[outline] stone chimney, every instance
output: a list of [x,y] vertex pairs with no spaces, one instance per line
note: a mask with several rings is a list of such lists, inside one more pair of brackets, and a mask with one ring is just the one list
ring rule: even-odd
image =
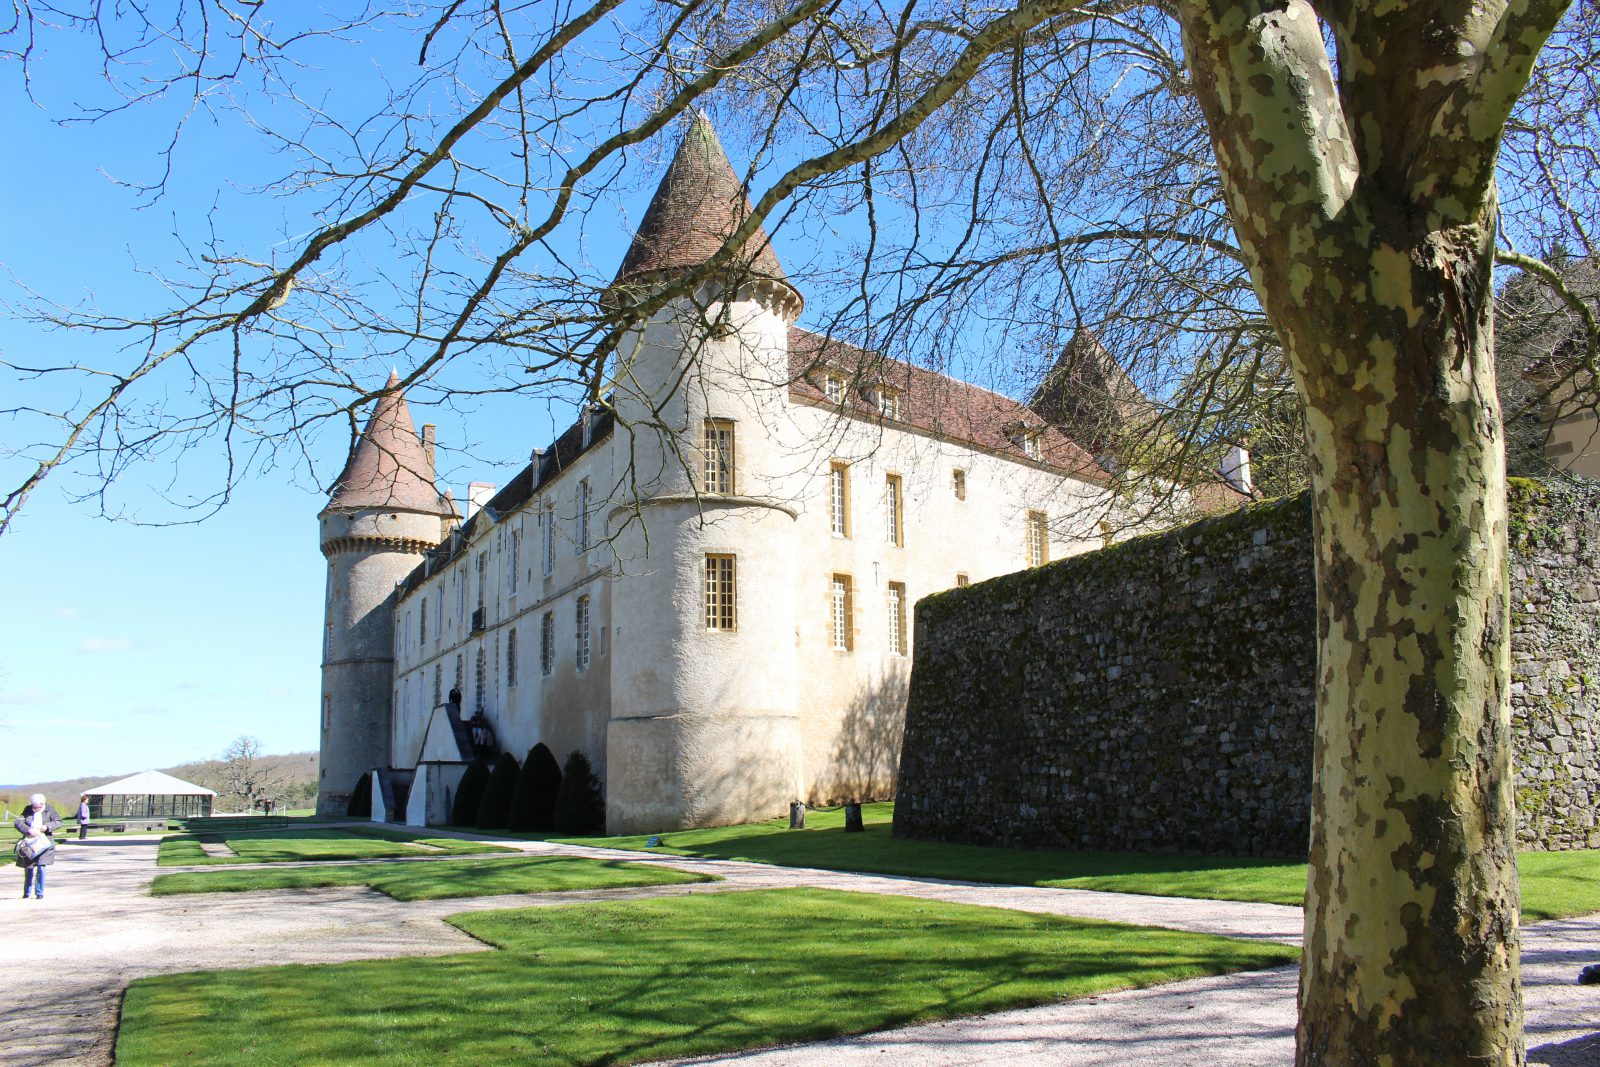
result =
[[492,483],[473,482],[469,484],[467,517],[469,521],[493,496],[497,487]]

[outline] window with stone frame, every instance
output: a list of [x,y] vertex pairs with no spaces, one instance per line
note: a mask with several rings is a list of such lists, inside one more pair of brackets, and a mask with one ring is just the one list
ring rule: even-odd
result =
[[575,608],[575,665],[580,672],[586,670],[590,662],[590,598],[586,594],[577,598]]
[[704,421],[703,440],[704,470],[703,491],[710,493],[732,494],[736,492],[735,443],[735,424],[733,420],[718,418],[708,418]]
[[540,658],[542,675],[547,677],[552,673],[555,659],[555,625],[553,612],[545,612],[542,617]]
[[1026,515],[1026,553],[1027,565],[1031,567],[1039,566],[1049,561],[1049,531],[1048,518],[1045,512],[1029,510]]
[[589,480],[586,478],[579,481],[577,501],[577,538],[576,549],[579,554],[587,552],[590,546],[590,524],[591,488]]
[[507,572],[507,595],[513,595],[517,594],[520,565],[520,550],[521,530],[513,530],[510,535],[509,546],[509,558]]
[[853,647],[853,598],[851,576],[842,574],[834,574],[831,579],[830,598],[830,633],[831,647],[837,651],[850,651]]
[[903,656],[908,652],[906,606],[906,588],[904,583],[890,582],[887,587],[888,644],[891,654]]
[[832,372],[825,372],[824,377],[823,391],[828,401],[835,404],[842,404],[845,398],[846,386],[845,379],[839,374]]
[[485,695],[487,678],[486,669],[486,649],[480,641],[475,654],[475,679],[474,706],[477,711],[485,711]]
[[442,691],[442,665],[435,663],[433,671],[433,698],[432,705],[436,707],[441,703]]
[[885,478],[884,500],[885,516],[885,534],[889,544],[899,547],[904,546],[903,480],[900,474],[887,474]]
[[554,502],[546,500],[541,513],[542,549],[542,573],[547,577],[553,573],[555,554],[555,525]]
[[508,631],[507,635],[505,669],[506,682],[507,688],[515,687],[517,679],[517,632],[516,627],[511,627]]
[[849,511],[850,507],[849,478],[849,465],[840,461],[835,461],[830,464],[828,485],[830,530],[837,537],[849,537],[850,533]]
[[705,589],[704,602],[706,626],[707,630],[732,632],[736,629],[736,557],[731,554],[706,554],[705,559]]
[[967,472],[963,469],[957,468],[952,470],[952,486],[955,498],[960,501],[965,501],[967,492]]

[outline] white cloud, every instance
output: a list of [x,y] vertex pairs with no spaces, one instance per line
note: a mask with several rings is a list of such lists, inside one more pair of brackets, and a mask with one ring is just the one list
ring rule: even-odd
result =
[[0,705],[23,706],[44,706],[54,704],[60,701],[61,693],[44,691],[35,687],[28,687],[18,691],[8,692],[0,692]]
[[78,652],[94,654],[120,652],[129,650],[132,646],[131,640],[119,637],[115,638],[96,637],[82,639],[78,644]]

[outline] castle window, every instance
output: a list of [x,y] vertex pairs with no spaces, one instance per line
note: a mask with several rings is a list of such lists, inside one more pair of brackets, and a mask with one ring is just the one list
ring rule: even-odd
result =
[[830,465],[829,478],[829,501],[830,529],[835,536],[849,537],[849,490],[848,479],[849,469],[847,464],[835,461]]
[[477,582],[477,608],[481,610],[485,604],[485,590],[487,583],[488,552],[484,551],[479,553],[476,560]]
[[555,552],[555,528],[554,505],[552,501],[546,501],[541,518],[542,538],[542,572],[547,577],[553,573]]
[[464,655],[459,653],[455,656],[454,669],[454,689],[459,692],[464,682]]
[[1047,514],[1041,511],[1028,511],[1026,517],[1026,554],[1028,567],[1039,566],[1049,561],[1049,530]]
[[540,654],[542,675],[547,677],[552,673],[555,655],[555,626],[553,612],[547,612],[543,614],[541,629],[541,643]]
[[436,605],[435,630],[436,641],[442,638],[443,630],[443,617],[444,593],[442,586],[437,590]]
[[405,623],[397,642],[401,647],[396,649],[397,654],[404,651],[404,634],[410,631],[412,616],[411,612],[407,611],[405,618]]
[[520,562],[520,546],[521,530],[515,530],[511,532],[510,545],[510,556],[507,574],[508,593],[514,596],[517,592]]
[[881,416],[885,419],[899,421],[902,417],[901,395],[898,390],[887,386],[878,386],[875,391],[874,399],[880,411]]
[[466,599],[466,582],[462,568],[458,567],[452,573],[452,579],[456,587],[457,594],[456,615],[455,622],[458,627],[464,623],[466,613],[465,609]]
[[842,404],[845,394],[845,382],[842,377],[829,371],[824,377],[824,392],[828,401],[835,404]]
[[897,474],[887,474],[885,483],[884,500],[886,527],[886,537],[889,543],[896,546],[904,546],[903,497],[903,478]]
[[333,630],[332,621],[325,622],[324,659],[325,663],[331,660],[332,656],[332,638]]
[[956,578],[956,588],[962,588],[967,587],[970,583],[969,576],[965,573],[957,573]]
[[578,490],[577,541],[576,549],[579,554],[586,552],[589,547],[591,492],[589,479],[584,479],[579,482]]
[[1042,433],[1038,431],[1025,431],[1021,436],[1020,443],[1025,455],[1029,458],[1036,461],[1042,459]]
[[475,681],[474,706],[477,711],[485,710],[486,668],[486,649],[481,642],[476,649],[475,658]]
[[515,687],[517,678],[517,628],[511,627],[507,635],[505,672],[506,678],[506,684],[508,688]]
[[850,575],[834,574],[831,581],[830,614],[831,646],[836,651],[849,651],[853,646],[852,623],[852,589]]
[[426,599],[424,597],[419,614],[419,645],[425,643],[427,639],[427,622],[428,608]]
[[575,662],[578,670],[583,671],[588,667],[590,660],[590,598],[586,595],[577,597],[575,615],[576,646],[575,651]]
[[957,468],[952,471],[952,486],[955,498],[962,501],[966,500],[967,486],[966,470]]
[[904,656],[907,652],[906,601],[906,588],[904,583],[889,582],[887,588],[888,642],[891,653]]
[[704,424],[704,491],[712,493],[734,493],[734,459],[735,425],[732,420],[708,418]]
[[433,706],[438,706],[441,702],[442,666],[435,662],[433,674]]
[[712,631],[734,631],[736,622],[735,594],[736,571],[735,556],[730,554],[707,554],[705,558],[705,607],[706,629]]

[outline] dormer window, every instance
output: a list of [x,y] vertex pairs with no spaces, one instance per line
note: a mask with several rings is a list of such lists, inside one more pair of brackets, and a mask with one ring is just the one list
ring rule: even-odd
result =
[[827,372],[824,376],[824,393],[829,402],[836,404],[842,404],[845,396],[845,381],[842,376],[832,372]]
[[877,406],[883,418],[898,421],[902,418],[901,394],[898,390],[888,386],[879,385],[869,391],[868,397],[871,402]]
[[1043,449],[1042,444],[1043,433],[1039,430],[1023,430],[1016,440],[1026,456],[1030,459],[1037,461],[1042,460]]

